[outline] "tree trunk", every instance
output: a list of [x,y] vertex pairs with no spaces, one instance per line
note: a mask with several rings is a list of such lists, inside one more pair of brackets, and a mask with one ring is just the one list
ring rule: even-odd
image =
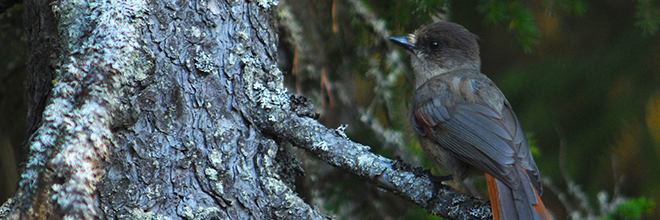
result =
[[288,142],[312,152],[329,163],[365,178],[444,217],[467,219],[490,218],[490,209],[479,200],[461,195],[444,186],[431,183],[424,172],[370,153],[369,148],[349,141],[341,130],[327,129],[308,117],[313,115],[304,98],[289,95],[282,85],[282,74],[277,67],[276,34],[273,19],[277,1],[150,1],[133,1],[67,2],[25,1],[24,6],[30,56],[28,63],[28,114],[32,134],[27,149],[29,156],[17,194],[0,208],[0,218],[25,219],[93,218],[162,219],[320,219],[329,217],[306,204],[293,190],[293,178],[300,172],[295,159],[281,146]]
[[313,219],[324,218],[322,214],[306,205],[291,189],[292,173],[283,172],[288,164],[277,162],[286,160],[287,156],[272,139],[265,136],[247,121],[242,110],[247,97],[242,94],[247,86],[242,77],[247,62],[255,63],[262,71],[276,68],[276,36],[273,19],[274,1],[184,2],[168,2],[154,1],[149,5],[150,15],[142,32],[143,45],[133,59],[137,72],[127,80],[127,85],[122,87],[121,121],[115,131],[118,148],[111,157],[106,176],[100,185],[100,204],[107,218],[120,218],[139,219],[145,216],[196,219]]
[[[272,22],[275,5],[271,1],[249,2],[238,1],[220,2],[144,2],[140,1],[107,3],[90,1],[85,3],[55,2],[25,2],[31,55],[29,63],[29,102],[31,131],[38,131],[31,137],[30,157],[14,207],[13,218],[93,218],[102,217],[140,219],[146,216],[159,217],[201,219],[218,218],[249,219],[298,218],[324,218],[320,213],[312,209],[296,196],[286,182],[293,178],[290,173],[283,173],[278,161],[286,156],[272,139],[267,138],[244,119],[239,104],[244,87],[241,76],[246,60],[272,70],[276,62],[276,36]],[[55,116],[87,110],[87,103],[92,103],[113,117],[95,119],[111,119],[113,126],[100,120],[83,121],[71,115],[69,122],[41,121],[41,113],[47,104]],[[103,179],[82,176],[72,164],[77,159],[96,170],[90,175],[104,175]],[[58,74],[55,84],[70,84],[74,91],[54,90],[53,99],[46,103],[53,79]],[[111,127],[115,138],[96,141],[95,137]],[[35,142],[48,146],[44,153],[34,149]],[[47,136],[59,139],[72,139],[48,144]],[[65,151],[87,152],[84,159]],[[93,86],[106,87],[106,92],[93,93]],[[69,111],[58,105],[59,101],[71,104]],[[99,193],[84,194],[96,188]],[[83,133],[76,132],[76,128],[83,128]],[[67,123],[74,128],[67,131]],[[66,155],[74,157],[59,159]]]

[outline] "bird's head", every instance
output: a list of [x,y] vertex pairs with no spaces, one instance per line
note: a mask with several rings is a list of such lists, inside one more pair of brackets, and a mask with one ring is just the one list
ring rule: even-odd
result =
[[479,48],[477,42],[477,36],[471,33],[461,25],[449,22],[439,22],[427,25],[419,28],[413,33],[405,37],[389,37],[391,41],[407,50],[411,55],[411,62],[415,72],[417,82],[424,82],[434,76],[462,68],[470,68],[479,70],[480,66]]

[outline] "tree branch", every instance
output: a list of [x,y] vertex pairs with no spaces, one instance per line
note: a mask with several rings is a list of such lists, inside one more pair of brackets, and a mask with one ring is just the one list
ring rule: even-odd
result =
[[243,81],[247,100],[254,101],[253,108],[243,109],[245,116],[263,131],[278,138],[288,141],[297,146],[313,153],[323,160],[332,165],[341,168],[375,183],[379,186],[423,207],[435,215],[451,219],[488,219],[492,218],[490,205],[484,203],[481,199],[463,194],[444,185],[432,183],[421,168],[413,168],[401,162],[388,159],[379,155],[369,152],[370,147],[353,142],[347,138],[342,129],[329,129],[310,118],[300,117],[290,110],[300,106],[293,106],[288,93],[279,82],[270,76],[282,75],[277,68],[271,68],[266,73],[259,64],[245,58],[244,65]]

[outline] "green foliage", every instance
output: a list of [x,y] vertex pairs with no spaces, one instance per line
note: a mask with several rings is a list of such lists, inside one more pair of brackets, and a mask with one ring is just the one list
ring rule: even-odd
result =
[[537,143],[535,138],[534,137],[534,133],[532,132],[526,132],[526,135],[528,140],[528,144],[530,148],[532,154],[534,158],[537,158],[541,156],[541,152],[537,146]]
[[478,10],[485,15],[485,21],[498,25],[508,25],[509,30],[513,32],[524,51],[531,52],[533,46],[537,44],[540,34],[533,16],[528,7],[524,6],[521,1],[497,0],[482,0],[477,7]]
[[660,7],[657,0],[638,0],[636,7],[636,13],[635,13],[637,20],[636,25],[642,29],[645,34],[649,34],[653,35],[657,32],[660,25]]
[[439,0],[441,1],[435,0],[418,0],[417,4],[418,3],[416,11],[413,12],[415,13],[429,15],[441,13],[445,12],[443,10],[443,9],[447,1],[443,0]]
[[633,220],[642,219],[643,214],[650,214],[653,210],[655,206],[655,202],[653,200],[643,197],[638,198],[630,200],[616,207],[616,210],[609,216],[602,218],[601,220]]
[[548,14],[551,15],[558,12],[569,12],[577,15],[581,15],[585,13],[587,6],[585,2],[581,0],[545,0],[544,5]]

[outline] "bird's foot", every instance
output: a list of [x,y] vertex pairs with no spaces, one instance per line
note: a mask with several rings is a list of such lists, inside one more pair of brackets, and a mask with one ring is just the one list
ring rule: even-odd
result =
[[427,175],[430,181],[433,183],[434,187],[433,194],[433,198],[435,198],[438,194],[438,193],[443,186],[444,185],[442,182],[451,180],[453,179],[452,175],[440,176],[434,175],[429,171],[431,170],[425,170],[427,171]]

